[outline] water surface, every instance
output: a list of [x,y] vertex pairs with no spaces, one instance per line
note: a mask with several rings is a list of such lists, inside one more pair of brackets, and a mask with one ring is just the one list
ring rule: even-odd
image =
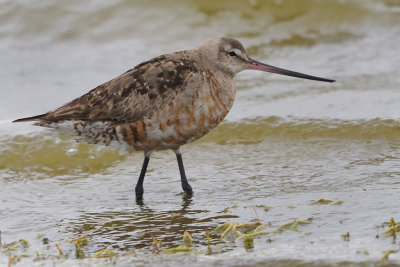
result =
[[[400,220],[399,194],[400,190],[400,90],[400,55],[397,50],[400,39],[400,5],[395,1],[341,1],[337,0],[269,1],[86,1],[42,1],[37,3],[4,0],[0,4],[0,178],[0,228],[3,245],[26,238],[31,246],[11,251],[11,255],[28,255],[20,260],[20,265],[107,265],[115,261],[119,266],[142,265],[279,266],[374,266],[387,250],[400,250],[399,241],[383,235],[390,219]],[[145,182],[145,197],[143,205],[136,205],[134,188],[143,158],[142,153],[122,154],[107,148],[75,143],[73,139],[25,123],[11,124],[15,118],[44,113],[65,103],[131,68],[142,61],[161,54],[196,47],[209,36],[233,36],[246,46],[251,57],[270,64],[337,80],[333,85],[270,74],[246,71],[236,77],[237,96],[234,106],[225,121],[205,138],[182,147],[186,171],[195,193],[189,200],[182,195],[177,164],[172,151],[157,152],[152,156]],[[259,221],[274,229],[295,219],[304,220],[310,219],[311,223],[298,226],[297,230],[254,237],[254,249],[246,250],[242,241],[223,240],[211,230],[224,222],[241,223]],[[184,230],[192,235],[194,252],[187,255],[170,255],[161,252],[181,244]],[[87,233],[88,244],[83,247],[86,259],[76,259],[73,240]],[[93,254],[105,248],[118,253],[113,259],[90,259]],[[400,264],[400,252],[390,254],[387,264]],[[211,232],[212,255],[208,255],[205,229]],[[312,203],[320,199],[342,201],[341,205]],[[153,238],[161,241],[160,254],[155,256]],[[0,253],[0,264],[7,264],[9,250]],[[56,243],[63,249],[64,256],[59,258]],[[349,231],[349,241],[343,237]]]

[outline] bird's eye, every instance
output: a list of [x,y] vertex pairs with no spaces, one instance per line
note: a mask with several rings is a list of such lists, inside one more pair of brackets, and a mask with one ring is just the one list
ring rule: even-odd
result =
[[235,51],[231,50],[233,51],[229,51],[228,53],[231,57],[236,56],[236,55]]

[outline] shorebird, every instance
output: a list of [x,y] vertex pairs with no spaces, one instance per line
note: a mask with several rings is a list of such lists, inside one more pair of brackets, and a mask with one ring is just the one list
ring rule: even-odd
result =
[[100,144],[123,147],[129,151],[144,151],[144,159],[138,181],[135,188],[136,197],[139,201],[143,196],[143,184],[146,171],[152,151],[169,149],[175,152],[180,173],[183,191],[191,196],[194,192],[187,180],[180,150],[180,146],[201,138],[222,121],[229,111],[235,99],[234,78],[236,74],[246,69],[263,71],[324,82],[334,82],[334,80],[317,77],[279,68],[250,59],[241,43],[233,38],[208,38],[198,48],[159,56],[142,63],[119,76],[95,88],[84,95],[54,110],[40,115],[18,119],[13,122],[34,121],[36,125],[54,129],[63,134],[75,136],[77,140],[93,144]]

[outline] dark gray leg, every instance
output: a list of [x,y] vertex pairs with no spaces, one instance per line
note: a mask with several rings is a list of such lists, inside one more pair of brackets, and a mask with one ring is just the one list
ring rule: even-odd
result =
[[136,198],[137,200],[141,200],[143,197],[143,191],[144,193],[143,184],[145,175],[150,158],[150,154],[146,154],[145,152],[145,155],[142,167],[138,181],[135,188]]
[[193,193],[192,187],[190,185],[187,180],[184,168],[182,157],[182,155],[179,149],[174,151],[176,155],[178,163],[181,179],[182,188],[186,194],[192,195]]

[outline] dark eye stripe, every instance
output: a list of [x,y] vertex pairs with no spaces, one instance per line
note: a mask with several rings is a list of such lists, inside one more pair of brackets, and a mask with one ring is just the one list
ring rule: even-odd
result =
[[236,55],[235,51],[231,50],[233,51],[229,51],[228,54],[233,57],[233,56],[237,56]]

